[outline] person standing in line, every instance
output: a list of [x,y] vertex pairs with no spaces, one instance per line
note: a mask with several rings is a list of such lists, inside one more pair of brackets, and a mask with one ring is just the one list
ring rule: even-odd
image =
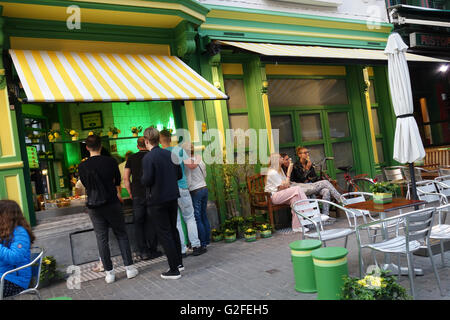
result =
[[[30,247],[35,239],[31,227],[25,219],[20,207],[15,201],[9,200],[0,200],[0,277],[9,271],[31,263]],[[16,295],[28,288],[32,274],[31,268],[29,267],[6,275],[4,279],[3,297],[8,297]]]
[[126,164],[129,158],[133,153],[132,151],[127,151],[125,155],[125,158],[123,162],[120,158],[121,163],[120,161],[119,165],[118,165],[121,177],[121,194],[123,198],[131,197],[131,195],[127,189],[125,185],[124,175],[124,171],[126,166]]
[[208,198],[208,191],[206,181],[206,166],[200,156],[194,156],[194,146],[190,142],[183,145],[190,156],[191,157],[183,162],[187,168],[186,173],[189,189],[192,199],[194,210],[195,219],[197,223],[198,233],[202,248],[206,251],[206,247],[210,244],[210,234],[211,230],[206,211]]
[[148,151],[145,145],[145,141],[144,137],[139,137],[137,140],[137,147],[139,152],[129,155],[124,169],[123,176],[124,184],[133,202],[133,216],[134,226],[137,248],[136,254],[140,260],[147,260],[156,258],[161,256],[163,253],[157,250],[157,240],[154,220],[151,222],[149,209],[146,202],[146,191],[141,182],[142,172],[142,160]]
[[81,182],[86,187],[88,213],[93,225],[97,240],[98,250],[106,273],[105,282],[110,283],[115,282],[115,273],[111,259],[111,255],[109,245],[109,227],[111,227],[118,241],[121,253],[126,270],[127,277],[130,279],[138,275],[138,269],[133,265],[132,255],[125,224],[121,202],[121,178],[117,163],[113,158],[101,155],[102,146],[100,137],[96,135],[89,135],[86,140],[86,148],[90,154],[90,158],[83,162],[79,166],[79,171]]
[[[193,255],[196,256],[200,255],[206,252],[206,248],[202,247],[198,235],[198,229],[194,213],[194,209],[186,178],[184,160],[189,159],[186,153],[182,148],[178,147],[174,148],[170,146],[171,138],[171,133],[167,130],[162,130],[160,133],[160,143],[163,148],[172,152],[172,155],[176,164],[180,164],[182,171],[183,178],[177,181],[180,194],[180,198],[178,198],[178,207],[181,212],[187,228],[189,240],[193,249]],[[180,235],[182,250],[182,254],[186,254],[186,246],[184,242],[184,233],[182,228],[180,215],[177,215],[177,228]]]
[[180,279],[183,269],[180,237],[177,228],[177,213],[178,205],[177,200],[180,196],[178,186],[178,182],[182,177],[182,171],[180,165],[175,164],[172,160],[172,152],[159,148],[160,138],[159,130],[149,126],[144,132],[145,144],[149,151],[144,157],[142,162],[143,170],[143,175],[140,182],[147,188],[146,198],[150,213],[150,217],[155,223],[156,231],[159,243],[161,244],[167,257],[168,263],[170,267],[168,271],[161,274],[162,279]]

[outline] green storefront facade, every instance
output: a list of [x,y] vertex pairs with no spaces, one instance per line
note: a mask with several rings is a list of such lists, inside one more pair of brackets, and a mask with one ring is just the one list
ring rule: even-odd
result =
[[[51,129],[57,122],[59,130],[74,129],[80,132],[80,140],[90,132],[80,127],[80,114],[102,110],[105,130],[112,125],[124,132],[134,125],[158,125],[189,129],[198,148],[208,143],[197,134],[193,123],[198,120],[208,128],[216,128],[223,132],[227,129],[280,129],[280,151],[292,154],[296,146],[303,145],[311,149],[315,162],[326,156],[333,156],[335,160],[327,163],[330,176],[342,181],[343,174],[337,167],[351,165],[353,174],[368,173],[372,178],[381,173],[380,166],[393,164],[392,156],[395,122],[389,93],[386,63],[377,63],[355,59],[330,57],[304,58],[263,55],[224,44],[217,41],[265,43],[319,47],[357,48],[382,51],[392,28],[391,24],[381,23],[372,29],[364,20],[347,19],[220,6],[202,5],[193,0],[173,1],[28,1],[1,1],[3,49],[22,49],[176,55],[211,83],[229,96],[229,100],[111,103],[25,104],[20,100],[25,98],[23,90],[17,86],[18,80],[12,65],[4,66],[5,73],[10,78],[2,90],[3,98],[0,112],[8,117],[0,119],[0,199],[11,198],[20,202],[28,219],[35,225],[35,217],[29,165],[26,147],[32,144],[26,136],[27,119],[34,119]],[[55,169],[53,161],[48,161],[49,171],[53,172],[49,183],[53,192],[70,192],[69,167],[80,161],[82,156],[73,143],[52,143],[43,140],[61,163]],[[208,185],[217,192],[210,192],[210,200],[217,200],[221,221],[227,216],[223,195],[223,176],[212,166],[208,166]],[[135,139],[122,140],[104,142],[109,148],[114,144],[113,152],[122,157],[127,150],[134,151]],[[68,5],[77,5],[81,11],[81,29],[68,29]],[[272,145],[267,145],[267,153],[271,152]],[[66,141],[71,137],[65,136],[61,141]]]

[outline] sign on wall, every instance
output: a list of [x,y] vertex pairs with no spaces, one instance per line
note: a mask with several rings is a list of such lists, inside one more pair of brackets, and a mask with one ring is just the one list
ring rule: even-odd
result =
[[28,146],[26,147],[27,151],[27,155],[30,169],[39,169],[39,161],[36,146]]
[[441,49],[450,49],[450,36],[446,35],[431,34],[415,32],[410,34],[410,47],[434,48]]
[[80,113],[80,117],[81,125],[82,130],[87,130],[99,128],[103,128],[103,124],[102,113],[101,111],[93,111],[95,112]]

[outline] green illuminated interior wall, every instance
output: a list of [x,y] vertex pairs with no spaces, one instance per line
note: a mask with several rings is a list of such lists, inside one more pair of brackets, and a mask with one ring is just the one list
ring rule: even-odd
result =
[[[151,102],[140,102],[120,103],[112,103],[112,115],[115,127],[122,131],[121,132],[118,137],[132,137],[131,127],[135,126],[142,126],[144,131],[149,126],[154,125],[161,129],[163,127],[174,128],[174,119],[172,111],[172,103],[165,101],[155,101]],[[117,152],[119,156],[124,157],[127,151],[137,152],[136,139],[120,139],[113,142],[117,144]],[[142,131],[140,135],[144,134]]]

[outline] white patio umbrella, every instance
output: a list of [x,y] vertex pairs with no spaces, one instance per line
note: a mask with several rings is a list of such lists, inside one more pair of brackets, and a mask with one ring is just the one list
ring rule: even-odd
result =
[[394,111],[397,117],[395,134],[393,158],[400,163],[408,163],[409,165],[412,187],[412,191],[413,199],[417,199],[416,187],[413,162],[424,158],[426,154],[423,145],[416,121],[413,115],[414,110],[411,86],[410,76],[405,53],[408,47],[398,33],[393,33],[389,36],[387,45],[384,52],[388,58],[388,69],[390,89]]

